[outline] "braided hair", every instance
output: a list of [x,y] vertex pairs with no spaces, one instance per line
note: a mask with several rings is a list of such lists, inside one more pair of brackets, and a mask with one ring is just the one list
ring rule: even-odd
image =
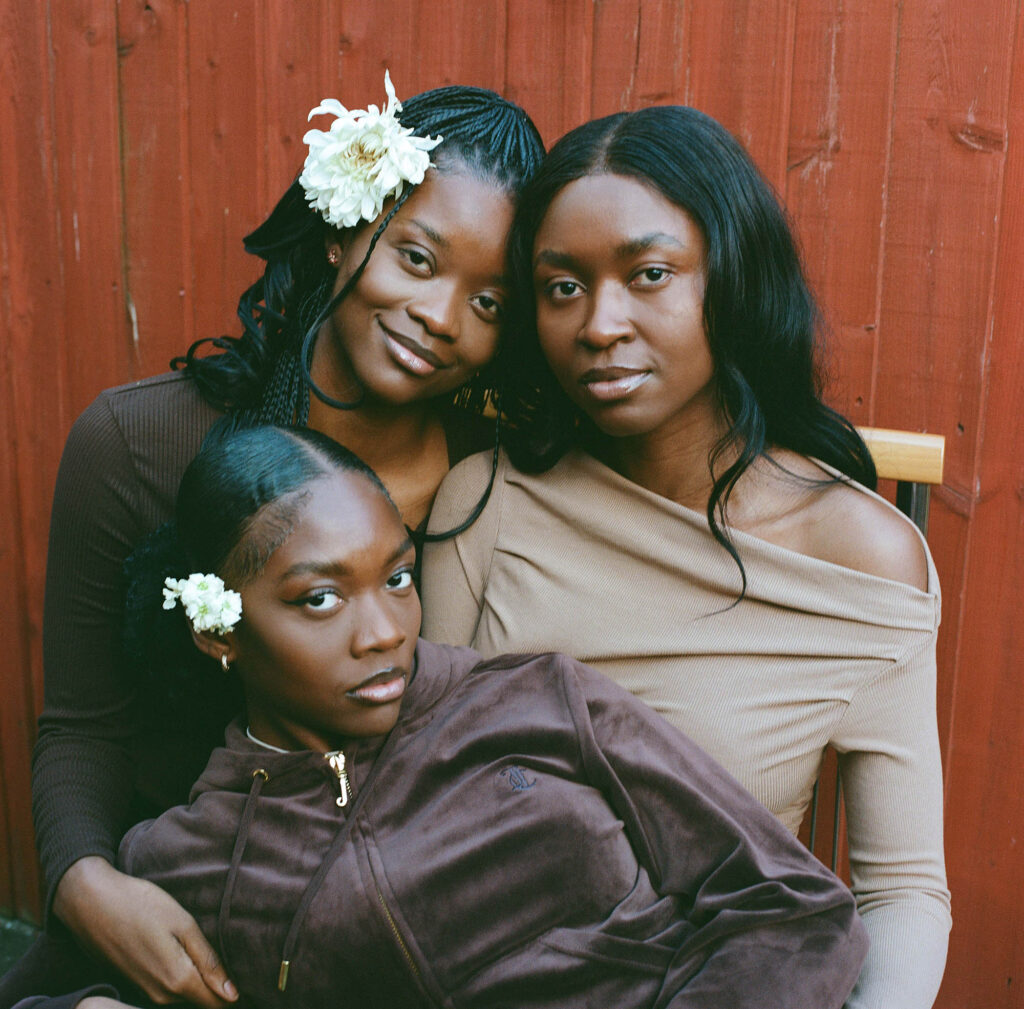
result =
[[[264,223],[244,238],[246,250],[266,261],[264,275],[242,294],[237,309],[242,335],[200,339],[171,365],[185,370],[207,402],[232,415],[232,425],[308,423],[308,386],[328,404],[343,409],[359,405],[333,400],[313,385],[308,374],[312,343],[323,321],[329,317],[358,281],[380,236],[415,187],[406,187],[375,231],[364,259],[337,295],[331,296],[335,275],[324,255],[325,244],[334,230],[308,202],[298,181],[293,182]],[[536,127],[522,109],[490,90],[464,86],[450,86],[427,91],[403,102],[401,124],[421,136],[442,134],[444,140],[431,154],[436,165],[456,165],[516,196],[543,158],[543,145]],[[478,414],[494,396],[500,364],[493,362],[465,386],[451,394],[451,402]],[[201,357],[197,351],[209,342],[221,353]]]

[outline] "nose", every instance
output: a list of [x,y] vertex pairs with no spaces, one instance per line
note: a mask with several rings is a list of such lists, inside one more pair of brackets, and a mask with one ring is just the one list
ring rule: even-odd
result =
[[458,338],[459,301],[459,293],[455,283],[436,279],[421,288],[409,305],[407,310],[409,315],[423,326],[432,336],[452,343]]
[[579,341],[588,347],[597,350],[603,350],[622,340],[632,339],[633,329],[626,310],[626,293],[619,284],[606,283],[593,288],[587,313],[578,337]]
[[407,635],[393,599],[383,598],[373,593],[360,600],[350,647],[353,657],[360,658],[374,652],[386,652],[397,648],[405,642]]

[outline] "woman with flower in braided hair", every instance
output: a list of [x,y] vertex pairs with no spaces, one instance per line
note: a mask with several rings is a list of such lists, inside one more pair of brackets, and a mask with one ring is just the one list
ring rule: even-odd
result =
[[[461,86],[434,89],[400,104],[387,77],[388,105],[352,112],[330,99],[310,114],[336,116],[329,129],[309,131],[307,164],[265,222],[245,239],[247,250],[267,261],[263,275],[239,300],[242,336],[201,341],[173,363],[175,372],[102,393],[76,422],[64,450],[52,512],[44,627],[45,703],[33,765],[33,794],[50,932],[68,929],[136,982],[151,999],[215,1007],[235,998],[234,988],[192,919],[166,893],[113,869],[116,845],[127,825],[182,801],[234,710],[234,700],[209,690],[168,703],[123,655],[122,636],[128,581],[123,569],[126,558],[170,518],[181,474],[215,426],[218,430],[267,423],[299,424],[324,432],[364,458],[382,478],[410,530],[422,529],[439,482],[457,460],[495,442],[494,428],[480,413],[497,394],[500,371],[499,335],[507,301],[505,247],[516,195],[543,156],[540,137],[526,113],[491,91]],[[16,990],[10,977],[0,1001]],[[199,353],[210,342],[217,354]]]

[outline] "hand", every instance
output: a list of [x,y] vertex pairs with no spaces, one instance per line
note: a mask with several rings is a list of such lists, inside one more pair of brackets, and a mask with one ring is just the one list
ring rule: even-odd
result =
[[[194,919],[166,892],[150,882],[124,875],[99,856],[90,856],[73,863],[56,888],[53,911],[83,943],[123,973],[157,1003],[186,1001],[207,1009],[221,1009],[239,995]],[[110,1009],[121,1004],[94,995],[79,1004],[87,1009]],[[95,1000],[107,1003],[106,1007],[85,1005]]]

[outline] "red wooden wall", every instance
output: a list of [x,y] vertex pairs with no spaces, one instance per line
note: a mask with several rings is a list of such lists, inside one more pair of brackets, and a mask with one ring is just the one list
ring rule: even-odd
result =
[[239,244],[300,167],[306,110],[328,95],[354,106],[382,100],[385,65],[403,95],[451,81],[491,86],[525,104],[549,141],[587,117],[651,103],[686,102],[714,114],[743,139],[789,205],[834,333],[835,402],[857,422],[938,432],[947,438],[947,480],[934,499],[930,537],[944,587],[939,703],[947,786],[947,848],[955,922],[941,1007],[994,1009],[1024,1005],[1024,860],[1017,845],[1024,832],[1024,689],[1017,674],[1024,643],[1017,584],[1024,536],[1024,434],[1015,400],[1024,386],[1020,270],[1024,254],[1024,16],[1015,0],[394,0],[0,0],[0,640],[0,906],[31,918],[39,912],[27,782],[34,718],[41,702],[40,624],[49,501],[62,442],[74,417],[101,388],[158,371],[195,338],[232,331],[236,296],[255,275]]

